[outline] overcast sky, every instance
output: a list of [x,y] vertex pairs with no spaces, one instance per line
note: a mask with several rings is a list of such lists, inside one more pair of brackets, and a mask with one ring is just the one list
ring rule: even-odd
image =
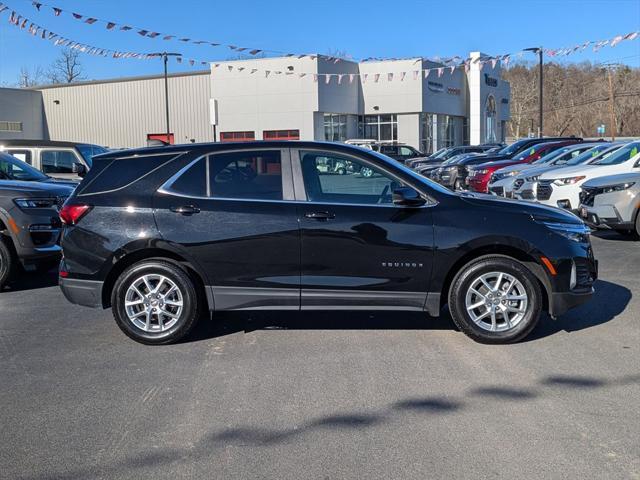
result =
[[[546,48],[568,47],[590,40],[601,40],[640,29],[640,0],[438,0],[424,1],[298,0],[256,1],[138,0],[134,1],[92,0],[37,0],[73,12],[168,34],[248,47],[295,53],[315,53],[344,52],[354,57],[467,56],[470,51],[480,50],[490,54],[502,54],[528,47],[542,45]],[[11,10],[64,37],[98,47],[139,52],[170,50],[201,60],[226,60],[238,55],[226,47],[199,46],[142,37],[134,32],[108,31],[105,23],[85,24],[64,13],[56,17],[50,7],[42,6],[38,12],[29,0],[0,0],[11,9],[0,13],[0,84],[15,84],[20,67],[48,66],[61,49],[10,24],[8,20]],[[82,55],[86,77],[94,79],[161,72],[160,60],[113,59]],[[632,42],[624,42],[614,48],[605,47],[597,54],[591,49],[568,57],[562,61],[617,61],[640,67],[640,38]],[[174,65],[173,71],[203,68]]]

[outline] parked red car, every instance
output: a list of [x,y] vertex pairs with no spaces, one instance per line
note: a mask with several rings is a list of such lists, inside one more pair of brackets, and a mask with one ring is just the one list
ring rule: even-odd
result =
[[473,191],[484,193],[488,193],[488,185],[492,174],[499,169],[518,164],[532,163],[548,153],[561,147],[581,142],[583,140],[575,138],[557,142],[549,142],[536,144],[522,152],[518,155],[510,160],[496,161],[475,165],[469,168],[468,183],[469,189]]

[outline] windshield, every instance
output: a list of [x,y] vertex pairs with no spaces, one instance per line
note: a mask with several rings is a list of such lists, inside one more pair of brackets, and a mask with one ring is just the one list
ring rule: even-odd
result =
[[498,154],[503,155],[511,155],[518,151],[519,150],[526,144],[531,141],[528,139],[522,139],[524,140],[517,141],[510,145],[505,147],[498,151]]
[[26,163],[6,154],[0,154],[0,180],[42,181],[48,178],[48,177],[36,169]]
[[591,160],[599,156],[603,152],[609,152],[604,154],[608,157],[608,154],[612,153],[618,148],[612,148],[610,144],[604,144],[592,148],[573,158],[566,162],[563,166],[571,166],[578,165]]
[[443,148],[439,150],[430,157],[432,158],[441,158],[452,148],[448,147],[447,148]]
[[539,159],[531,163],[534,165],[538,165],[547,163],[576,147],[570,146],[568,147],[564,147],[553,151],[544,155]]
[[538,152],[541,146],[540,144],[535,144],[537,145],[531,145],[533,146],[527,148],[512,159],[516,160],[523,160],[533,155],[537,152]]
[[619,149],[614,153],[604,158],[593,163],[595,165],[615,165],[623,163],[631,159],[637,155],[640,150],[640,142],[632,142],[625,145]]
[[97,155],[108,152],[108,150],[100,146],[87,144],[78,144],[76,146],[83,158],[86,162],[88,167],[91,168],[92,164],[92,158]]

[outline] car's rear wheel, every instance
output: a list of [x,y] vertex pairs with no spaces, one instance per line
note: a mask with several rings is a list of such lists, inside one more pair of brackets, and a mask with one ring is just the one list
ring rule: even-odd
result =
[[452,284],[449,295],[449,307],[454,323],[467,335],[478,342],[499,344],[516,342],[527,336],[539,321],[542,304],[542,296],[539,283],[527,267],[512,258],[500,256],[486,256],[469,263],[457,274]]
[[640,239],[640,211],[636,213],[635,230],[635,235],[636,239]]
[[132,265],[123,272],[115,283],[112,295],[113,314],[117,324],[126,335],[140,343],[151,344],[166,344],[176,342],[187,336],[197,322],[200,309],[200,301],[193,281],[185,271],[175,264],[161,260],[149,260]]
[[0,236],[0,290],[9,282],[15,269],[17,261],[11,247],[9,245],[7,240]]

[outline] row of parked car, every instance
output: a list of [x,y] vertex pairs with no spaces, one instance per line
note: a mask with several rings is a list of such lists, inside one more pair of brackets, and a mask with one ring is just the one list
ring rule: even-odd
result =
[[611,229],[640,238],[640,142],[607,142],[603,141],[587,142],[580,138],[571,137],[526,138],[503,148],[489,145],[454,147],[442,150],[429,157],[412,160],[406,164],[423,175],[451,189],[466,190],[525,201],[531,201],[568,210],[580,216],[594,228]]
[[59,216],[59,210],[92,165],[92,156],[107,152],[105,148],[95,145],[69,142],[30,140],[2,140],[0,144],[0,290],[19,269],[30,271],[50,268],[59,261],[61,249],[59,243],[62,226]]

